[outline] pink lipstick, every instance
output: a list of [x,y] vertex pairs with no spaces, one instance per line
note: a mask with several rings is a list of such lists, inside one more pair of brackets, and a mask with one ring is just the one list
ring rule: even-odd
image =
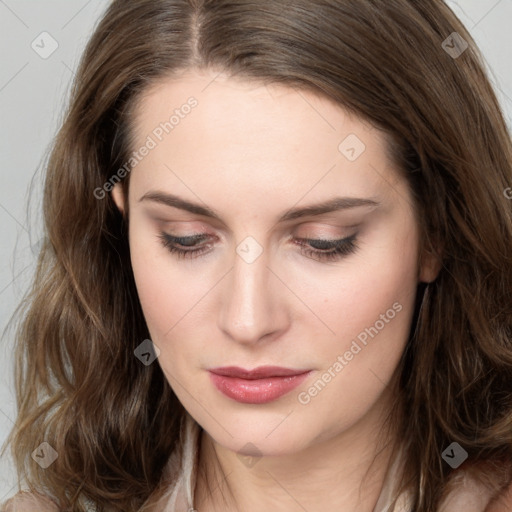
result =
[[209,370],[211,380],[218,390],[228,397],[241,403],[256,404],[268,403],[283,396],[298,386],[310,374],[312,370],[300,370],[271,366],[263,366],[250,370],[232,366],[215,368]]

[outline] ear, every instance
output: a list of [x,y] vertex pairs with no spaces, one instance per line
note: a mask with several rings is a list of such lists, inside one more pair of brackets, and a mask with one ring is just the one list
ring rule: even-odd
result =
[[125,201],[124,192],[121,184],[120,183],[116,183],[113,188],[111,192],[113,200],[120,212],[124,215],[125,211]]
[[431,249],[430,251],[425,248],[420,258],[419,275],[418,277],[420,282],[428,283],[432,282],[437,278],[442,266],[442,251],[440,250],[432,251]]

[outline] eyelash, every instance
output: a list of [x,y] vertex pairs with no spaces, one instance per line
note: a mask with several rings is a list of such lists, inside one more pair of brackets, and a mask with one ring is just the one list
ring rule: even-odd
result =
[[[301,238],[297,239],[297,244],[301,246],[303,254],[314,259],[321,261],[336,261],[347,255],[354,253],[357,249],[356,239],[357,233],[346,238],[334,240],[314,239],[309,239]],[[179,258],[194,258],[199,256],[208,250],[209,245],[190,250],[179,248],[177,244],[188,247],[194,247],[188,243],[199,242],[208,238],[207,235],[201,234],[184,237],[175,237],[166,233],[161,233],[158,237],[163,245],[170,253],[174,254]],[[304,246],[304,243],[320,245],[324,249],[328,249],[328,251]]]

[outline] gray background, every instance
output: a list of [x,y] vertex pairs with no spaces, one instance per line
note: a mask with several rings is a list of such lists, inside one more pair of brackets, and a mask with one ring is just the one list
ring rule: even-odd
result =
[[[2,51],[2,65],[0,69],[1,161],[0,180],[0,223],[2,234],[0,241],[0,330],[5,330],[9,319],[28,286],[33,272],[40,231],[40,209],[42,165],[52,139],[61,121],[70,83],[80,55],[96,23],[108,4],[108,0],[0,0],[0,36]],[[512,128],[512,31],[509,24],[512,19],[512,0],[461,0],[447,2],[466,25],[483,52],[488,64],[491,78],[505,111],[508,124]],[[15,420],[15,409],[12,380],[12,330],[7,330],[0,341],[0,443],[3,443]],[[0,502],[15,493],[15,472],[8,452],[0,461]],[[48,58],[44,59],[31,46],[33,41],[39,44],[41,52],[51,49],[51,40],[44,36],[44,49],[39,35],[47,31],[59,46]],[[32,191],[29,210],[29,186]],[[34,440],[35,447],[43,440]]]

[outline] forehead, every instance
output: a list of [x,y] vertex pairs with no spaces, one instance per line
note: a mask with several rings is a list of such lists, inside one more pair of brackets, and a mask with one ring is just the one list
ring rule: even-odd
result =
[[[145,90],[138,99],[134,115],[137,136],[143,136],[154,129],[160,123],[170,119],[171,115],[185,105],[190,98],[194,98],[198,103],[192,112],[192,123],[210,128],[213,122],[217,128],[213,131],[209,130],[209,137],[204,142],[215,138],[215,134],[224,135],[224,131],[231,130],[231,136],[241,138],[247,143],[251,140],[259,140],[260,135],[269,138],[278,134],[286,137],[286,141],[303,137],[321,137],[326,143],[335,142],[345,132],[351,129],[363,138],[373,137],[377,143],[385,144],[387,134],[377,129],[361,118],[350,113],[341,106],[325,96],[311,90],[279,84],[271,84],[265,85],[253,80],[247,80],[211,71],[195,71],[189,70],[171,78],[162,79]],[[175,136],[179,137],[179,131],[176,130]]]
[[[297,193],[323,193],[333,187],[350,189],[353,194],[367,193],[369,187],[380,188],[398,178],[388,157],[388,140],[386,134],[327,98],[312,91],[280,85],[266,85],[210,72],[187,71],[179,76],[163,80],[147,89],[139,99],[133,116],[134,150],[142,146],[150,139],[152,148],[138,165],[131,179],[143,186],[160,179],[169,184],[179,176],[184,176],[192,186],[201,185],[202,190],[222,184],[226,193],[236,193],[244,188],[265,194],[269,186],[284,193],[292,189],[296,200]],[[175,172],[172,178],[169,168]]]

